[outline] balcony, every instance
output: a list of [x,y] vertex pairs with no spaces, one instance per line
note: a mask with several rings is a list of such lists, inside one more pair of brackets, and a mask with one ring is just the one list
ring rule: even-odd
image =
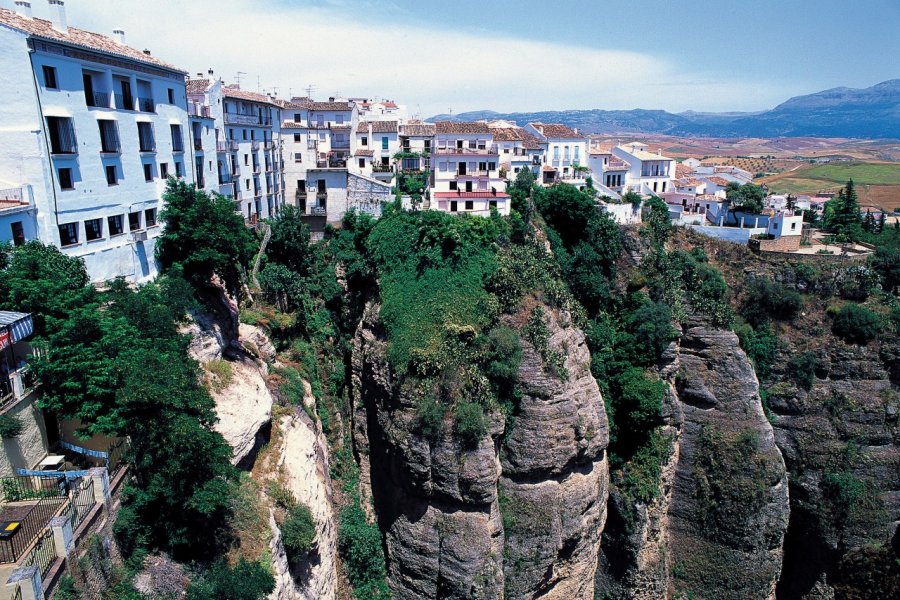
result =
[[377,164],[372,164],[372,173],[393,173],[393,166],[389,165]]
[[346,168],[347,164],[347,159],[330,158],[327,160],[318,160],[316,163],[316,167],[319,169],[341,169]]
[[453,147],[445,148],[436,148],[434,153],[441,155],[490,155],[499,153],[495,145],[488,148]]
[[196,103],[191,103],[188,107],[188,112],[189,116],[192,116],[204,118],[212,118],[211,115],[210,107]]
[[89,107],[108,108],[110,107],[110,94],[107,92],[97,92],[95,91],[90,97],[86,98]]
[[335,128],[347,128],[351,127],[351,123],[347,122],[341,122],[341,123],[329,121],[310,123],[308,127],[309,129],[320,130],[325,130]]
[[350,149],[350,143],[349,139],[331,139],[331,147],[337,149]]
[[118,93],[114,95],[115,99],[115,105],[117,109],[122,110],[127,110],[131,111],[135,110],[134,98],[130,95],[124,95]]
[[195,150],[200,151],[204,150],[203,149],[202,142],[200,139],[196,138],[194,140],[193,138],[193,143]]
[[466,172],[457,172],[457,178],[485,178],[490,176],[490,172],[486,170],[469,170]]
[[246,125],[255,126],[271,126],[271,119],[266,116],[254,114],[243,114],[230,112],[226,112],[224,116],[226,124]]
[[152,98],[147,98],[137,97],[139,111],[143,112],[154,113],[155,111],[155,104]]
[[254,164],[252,167],[252,173],[255,175],[260,175],[261,173],[259,164]]
[[258,151],[260,147],[260,141],[256,140],[251,140],[251,150],[254,151]]
[[275,148],[275,144],[273,140],[269,140],[264,142],[264,149],[268,150],[272,150]]
[[326,206],[314,206],[309,208],[308,214],[312,216],[327,216],[327,210]]

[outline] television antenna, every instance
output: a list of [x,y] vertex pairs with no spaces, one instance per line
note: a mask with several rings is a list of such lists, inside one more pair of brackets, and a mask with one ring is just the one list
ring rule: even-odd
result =
[[235,77],[238,87],[240,87],[241,76],[247,74],[246,72],[238,71]]
[[312,84],[308,84],[306,88],[305,89],[307,98],[312,99],[312,95],[315,90],[316,90],[316,86]]

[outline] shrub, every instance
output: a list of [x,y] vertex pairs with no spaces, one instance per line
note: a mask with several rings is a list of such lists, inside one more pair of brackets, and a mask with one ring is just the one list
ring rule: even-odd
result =
[[376,524],[367,522],[357,497],[353,502],[342,510],[340,514],[338,544],[347,574],[357,598],[371,600],[388,599],[390,596],[385,582],[386,570],[383,553],[381,532]]
[[220,359],[212,359],[204,365],[208,375],[207,380],[208,387],[215,392],[220,392],[230,386],[233,381],[233,370],[231,365],[228,361]]
[[234,567],[230,567],[223,561],[219,561],[193,581],[187,591],[186,600],[261,600],[274,590],[275,585],[274,578],[271,572],[261,564],[246,561],[242,558]]
[[423,436],[432,441],[436,441],[444,431],[444,419],[445,409],[437,399],[430,395],[424,395],[419,398],[417,405],[417,419],[419,431]]
[[846,303],[835,316],[832,325],[833,332],[840,337],[851,343],[865,344],[876,338],[882,326],[882,321],[878,314],[854,303]]
[[478,403],[466,401],[461,401],[456,405],[455,415],[456,431],[463,443],[469,446],[474,446],[487,434],[488,426],[482,406]]
[[815,371],[817,364],[816,355],[812,352],[805,352],[792,357],[789,362],[789,366],[794,379],[802,387],[807,390],[811,389],[815,381]]
[[0,438],[5,439],[11,439],[20,435],[24,427],[19,416],[6,413],[0,416]]
[[647,302],[634,311],[628,318],[628,330],[633,337],[630,362],[647,365],[655,363],[673,340],[677,339],[677,332],[672,325],[672,313],[667,305],[657,302]]
[[777,349],[778,339],[769,325],[764,324],[755,329],[749,325],[744,324],[735,327],[735,332],[738,336],[742,347],[753,363],[758,378],[763,379],[768,377],[771,371],[771,367],[774,363]]
[[281,526],[282,538],[287,556],[291,561],[295,561],[312,550],[315,544],[316,534],[316,528],[310,510],[305,504],[297,503],[290,509],[286,518]]
[[755,327],[768,321],[772,318],[780,320],[790,320],[797,314],[802,304],[802,299],[798,292],[784,285],[760,277],[753,279],[748,287],[747,295],[742,306],[741,314],[749,323]]

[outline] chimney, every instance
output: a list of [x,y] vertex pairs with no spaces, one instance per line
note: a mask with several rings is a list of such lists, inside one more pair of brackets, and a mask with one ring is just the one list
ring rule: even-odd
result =
[[25,18],[30,19],[32,18],[32,10],[31,3],[27,1],[23,0],[17,0],[14,2],[15,8],[15,12],[19,15]]
[[124,29],[118,28],[113,30],[113,39],[118,43],[125,46],[125,34]]
[[208,74],[209,76],[213,76],[214,74],[214,70],[211,68],[208,69]]
[[144,49],[143,52],[145,55],[150,56],[151,56],[151,51],[148,49]]
[[197,73],[197,77],[198,79],[202,79],[203,77],[203,73]]
[[63,33],[67,33],[68,29],[65,8],[63,0],[48,0],[48,4],[50,9],[50,20],[54,29]]

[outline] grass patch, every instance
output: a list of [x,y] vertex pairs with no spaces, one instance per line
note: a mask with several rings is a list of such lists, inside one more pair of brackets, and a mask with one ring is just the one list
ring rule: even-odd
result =
[[208,386],[213,392],[217,393],[221,392],[233,383],[234,377],[232,365],[228,361],[221,359],[213,359],[203,365],[207,374],[206,381]]

